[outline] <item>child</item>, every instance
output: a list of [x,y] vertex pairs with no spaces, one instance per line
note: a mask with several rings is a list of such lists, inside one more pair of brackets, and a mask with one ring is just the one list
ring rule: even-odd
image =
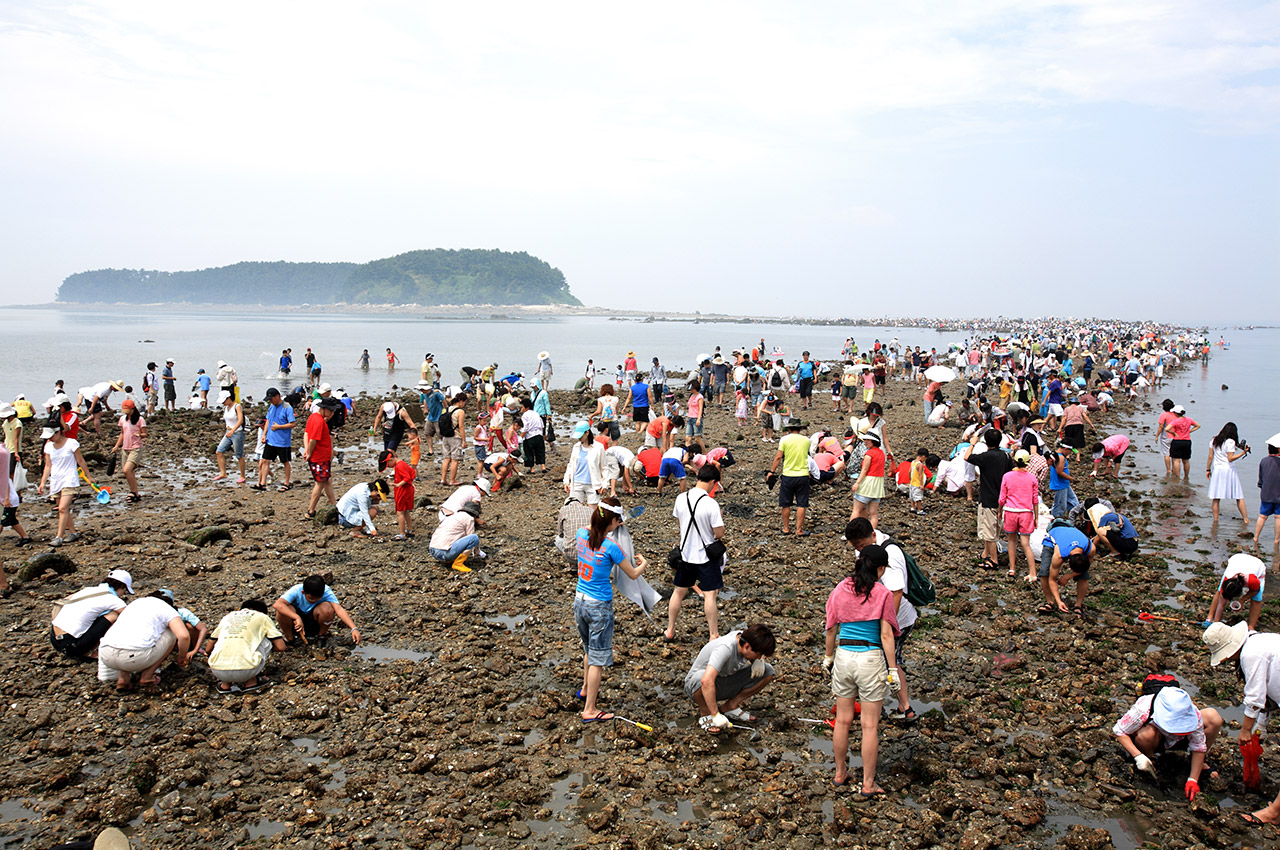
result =
[[[925,487],[929,477],[929,469],[927,463],[929,455],[928,450],[924,448],[919,448],[916,457],[911,465],[909,489],[909,497],[911,504],[911,513],[922,516],[926,513],[923,508]],[[934,467],[936,468],[938,460],[935,460]]]
[[493,442],[493,437],[489,431],[490,414],[482,411],[478,416],[477,424],[473,432],[472,438],[474,454],[477,460],[477,468],[476,477],[481,477],[485,461]]
[[394,508],[397,514],[399,533],[391,539],[400,542],[414,536],[412,528],[412,511],[414,507],[415,495],[414,481],[416,477],[416,470],[412,465],[398,459],[394,451],[385,449],[380,455],[380,467],[381,471],[394,470],[392,488]]
[[686,419],[686,430],[685,445],[689,446],[692,441],[703,434],[703,422],[705,406],[705,398],[701,393],[698,385],[694,382],[690,382],[689,386],[690,392],[688,403],[688,415]]
[[740,389],[736,391],[736,398],[735,415],[740,429],[748,426],[748,397],[745,390]]
[[663,415],[669,418],[674,418],[681,415],[682,409],[680,404],[681,396],[677,395],[674,391],[667,391],[663,398]]
[[862,372],[861,379],[863,390],[864,403],[869,404],[874,400],[875,390],[875,378],[874,373],[869,367],[864,365]]
[[622,364],[618,364],[615,371],[615,382],[616,386],[619,390],[622,388],[625,374]]
[[416,478],[416,472],[421,460],[421,444],[417,428],[412,428],[407,430],[407,441],[410,447],[410,454],[409,465],[413,468]]
[[840,375],[834,375],[832,382],[831,391],[833,407],[833,412],[839,412],[840,408],[842,392],[842,381]]

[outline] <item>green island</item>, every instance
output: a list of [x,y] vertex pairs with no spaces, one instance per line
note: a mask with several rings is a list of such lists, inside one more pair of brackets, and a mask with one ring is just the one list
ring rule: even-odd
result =
[[107,269],[74,273],[64,280],[55,299],[63,303],[194,303],[253,304],[387,304],[445,305],[468,304],[515,305],[581,305],[570,291],[563,273],[544,261],[525,252],[477,249],[431,249],[414,251],[365,263],[242,262],[227,266],[199,270],[170,272],[140,269]]

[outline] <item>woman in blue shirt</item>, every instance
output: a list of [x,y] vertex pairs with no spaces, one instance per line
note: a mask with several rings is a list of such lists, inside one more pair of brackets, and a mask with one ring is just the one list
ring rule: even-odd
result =
[[574,618],[584,649],[584,677],[579,696],[586,699],[581,716],[584,722],[611,719],[614,714],[597,709],[596,704],[604,668],[613,664],[612,642],[614,625],[612,576],[614,565],[618,565],[629,578],[639,578],[647,562],[641,555],[636,555],[637,566],[633,566],[620,547],[608,538],[609,533],[619,527],[623,520],[619,500],[607,496],[592,510],[589,528],[578,529],[576,543],[578,577],[574,601]]

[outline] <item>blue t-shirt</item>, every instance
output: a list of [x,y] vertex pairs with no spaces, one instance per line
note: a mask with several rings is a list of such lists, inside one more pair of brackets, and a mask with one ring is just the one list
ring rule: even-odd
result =
[[431,422],[437,422],[443,411],[443,394],[437,390],[434,390],[426,396],[427,416],[427,420]]
[[287,424],[295,422],[295,416],[292,407],[282,401],[279,405],[268,405],[265,417],[268,423],[268,429],[266,437],[266,444],[270,446],[287,448],[291,446],[292,429],[275,429],[270,426]]
[[589,546],[589,528],[578,529],[576,545],[578,564],[578,580],[576,590],[597,601],[611,602],[613,598],[612,567],[626,559],[625,555],[617,544],[607,538],[603,542],[599,550],[592,550]]
[[162,372],[162,378],[169,379],[174,379],[174,373],[172,367],[166,365],[166,366]]
[[282,356],[280,359],[280,367],[279,367],[281,371],[289,371],[291,367],[292,358],[287,356]]
[[633,408],[647,408],[650,406],[649,399],[649,388],[648,384],[641,382],[635,382],[631,388],[631,399]]
[[1049,404],[1056,404],[1061,405],[1063,402],[1063,389],[1061,381],[1055,379],[1049,383],[1047,396]]
[[307,600],[303,592],[303,585],[298,583],[282,594],[281,598],[291,605],[300,613],[308,613],[317,605],[324,601],[337,605],[339,601],[327,585],[321,598],[313,603]]
[[813,379],[815,372],[814,363],[811,361],[801,361],[797,366],[796,371],[800,379]]
[[581,449],[578,454],[572,479],[575,484],[591,485],[591,478],[588,460],[588,451],[585,449]]
[[197,381],[198,385],[201,390],[206,392],[210,390],[211,386],[211,378],[206,374],[198,376]]
[[[1046,457],[1050,462],[1049,483],[1049,488],[1051,491],[1058,490],[1063,490],[1070,486],[1070,482],[1060,476],[1055,465],[1056,461]],[[1069,463],[1065,453],[1059,453],[1063,460],[1063,473],[1068,475],[1070,474]]]
[[1082,532],[1073,527],[1058,527],[1046,532],[1046,539],[1051,541],[1058,551],[1060,557],[1064,560],[1069,557],[1073,549],[1078,548],[1087,554],[1091,551],[1092,543]]
[[321,363],[317,360],[312,364],[311,368],[311,372],[318,373],[322,371]]
[[1118,524],[1121,526],[1120,532],[1122,537],[1128,539],[1137,539],[1137,534],[1135,528],[1127,517],[1118,514],[1114,512],[1111,512],[1103,515],[1100,519],[1100,524],[1104,526]]
[[841,648],[857,652],[867,652],[881,646],[880,631],[881,620],[873,620],[844,623],[840,624],[839,639],[844,640],[862,640],[873,644],[873,646],[850,646]]

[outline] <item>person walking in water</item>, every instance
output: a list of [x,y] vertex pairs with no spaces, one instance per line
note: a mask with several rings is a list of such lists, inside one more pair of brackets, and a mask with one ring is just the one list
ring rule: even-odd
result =
[[368,371],[370,367],[370,355],[368,349],[364,349],[358,360],[357,367],[363,371]]
[[386,354],[388,371],[394,371],[395,365],[399,360],[390,347],[386,348]]

